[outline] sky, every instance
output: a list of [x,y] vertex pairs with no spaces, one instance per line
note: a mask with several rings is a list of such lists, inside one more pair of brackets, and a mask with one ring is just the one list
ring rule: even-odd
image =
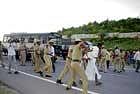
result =
[[2,36],[5,34],[14,33],[25,32],[32,33],[57,32],[58,30],[62,30],[62,28],[77,27],[87,23],[96,21],[100,22],[104,20],[109,19],[116,20],[131,17],[140,17],[140,0],[0,0],[0,40],[2,40]]

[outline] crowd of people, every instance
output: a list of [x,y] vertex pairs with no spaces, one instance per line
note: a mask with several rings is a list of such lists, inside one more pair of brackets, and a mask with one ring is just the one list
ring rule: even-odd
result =
[[[63,70],[62,70],[57,78],[56,83],[61,84],[63,84],[63,79],[68,72],[70,77],[69,77],[66,89],[67,90],[71,89],[72,86],[77,86],[76,81],[76,77],[79,76],[79,81],[82,86],[83,89],[82,94],[88,94],[88,80],[93,81],[94,81],[96,85],[101,85],[102,83],[100,80],[102,76],[101,76],[100,72],[108,73],[108,69],[112,68],[114,72],[121,73],[121,72],[125,72],[125,66],[128,65],[133,64],[133,67],[136,68],[135,72],[139,72],[140,64],[140,48],[135,51],[126,51],[117,47],[114,49],[108,49],[101,43],[96,44],[92,45],[87,43],[86,41],[78,39],[76,39],[73,45],[70,46],[68,52]],[[55,50],[53,46],[53,41],[49,41],[43,46],[41,46],[41,43],[38,39],[30,49],[31,56],[31,60],[33,64],[33,66],[34,72],[39,73],[41,77],[53,77],[52,72],[55,72],[55,64],[54,64],[56,60],[55,55]],[[8,52],[8,59],[9,63],[8,66],[9,70],[8,73],[10,74],[12,73],[11,69],[14,68],[14,73],[16,74],[20,73],[18,71],[18,67],[16,63],[16,52],[15,45],[11,42],[10,41],[8,48],[7,46]],[[18,49],[18,53],[21,66],[25,66],[26,62],[26,53],[27,49],[26,44],[22,40]],[[0,63],[2,67],[5,67],[2,54],[3,52],[3,46],[1,42],[0,43]]]

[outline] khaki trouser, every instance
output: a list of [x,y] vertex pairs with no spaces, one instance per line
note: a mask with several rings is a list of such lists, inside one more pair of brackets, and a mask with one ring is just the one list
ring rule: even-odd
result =
[[[82,81],[82,86],[83,84],[82,88],[83,88],[82,94],[88,94],[88,80],[84,70],[80,67],[80,62],[72,62],[71,65],[72,73],[72,77],[74,81],[75,76],[79,75]],[[68,87],[71,87],[72,83],[70,83],[69,82]]]
[[25,51],[21,51],[20,54],[20,61],[21,65],[24,65],[26,61],[26,52]]
[[46,71],[45,72],[48,74],[46,75],[51,75],[52,71],[52,62],[50,56],[46,55],[44,55],[45,67],[42,69]]
[[41,70],[41,63],[42,61],[40,56],[39,55],[35,55],[35,62],[34,71],[36,72],[40,72]]
[[35,64],[35,60],[34,53],[31,53],[31,59],[33,64]]
[[[61,72],[59,76],[58,75],[58,80],[62,80],[64,78],[64,74],[65,76],[68,72],[72,73],[71,70],[71,60],[67,58],[66,61],[64,68]],[[71,80],[72,80],[72,79],[71,78]]]
[[121,59],[121,70],[124,70],[125,64],[125,60],[123,59]]
[[100,62],[100,69],[104,71],[105,73],[107,71],[106,58],[105,57],[101,57]]
[[121,59],[118,55],[116,58],[115,56],[114,65],[114,69],[118,70],[116,71],[121,71]]

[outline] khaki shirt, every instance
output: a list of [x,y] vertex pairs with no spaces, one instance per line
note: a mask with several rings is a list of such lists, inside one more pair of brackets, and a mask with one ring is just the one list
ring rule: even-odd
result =
[[26,48],[25,44],[20,44],[19,50],[21,53],[21,51],[25,52]]
[[47,48],[44,48],[44,55],[48,55],[49,53],[49,48],[45,47]]
[[72,60],[81,60],[82,56],[82,51],[79,44],[77,44],[77,45],[73,47],[72,58]]
[[71,45],[69,48],[67,57],[72,58],[72,53],[74,46],[75,45]]
[[37,44],[34,48],[34,52],[35,56],[39,56],[41,54],[40,50],[40,46],[38,45]]
[[101,49],[101,57],[106,57],[107,53],[107,50],[105,49]]
[[107,50],[106,59],[107,60],[111,60],[111,58],[109,57],[111,57],[109,52]]
[[125,54],[126,53],[122,52],[120,54],[121,59],[124,59]]

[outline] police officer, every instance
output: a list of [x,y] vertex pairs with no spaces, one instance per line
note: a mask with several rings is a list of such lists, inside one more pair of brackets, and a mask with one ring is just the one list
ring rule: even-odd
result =
[[44,57],[45,65],[44,69],[46,73],[46,75],[44,76],[49,77],[53,77],[51,76],[52,70],[52,63],[51,58],[49,54],[49,49],[47,44],[46,47],[44,49]]
[[54,65],[55,61],[55,51],[53,46],[54,42],[51,40],[49,40],[48,44],[49,54],[51,58],[52,64],[52,68],[54,73],[55,71],[55,63]]
[[31,55],[31,60],[33,65],[35,65],[35,62],[34,51],[36,43],[34,43],[34,44],[30,49],[31,53],[30,51]]
[[[74,46],[78,44],[78,43],[82,41],[80,39],[76,39],[78,40],[75,40],[74,45],[72,45],[69,47],[68,54],[66,60],[66,62],[64,68],[61,72],[59,76],[58,77],[56,82],[60,84],[63,84],[63,82],[61,82],[61,81],[68,72],[72,73],[71,72],[71,63],[72,57],[72,53]],[[72,85],[74,86],[77,86],[75,80],[75,78]],[[71,82],[72,80],[73,79],[68,80]]]
[[121,64],[121,71],[125,71],[125,68],[124,70],[125,66],[125,52],[121,49],[120,48],[120,52]]
[[120,50],[117,46],[115,49],[115,53],[114,51],[115,55],[114,62],[114,72],[116,72],[120,73],[121,71],[121,57]]
[[26,46],[23,41],[22,39],[19,49],[20,64],[21,66],[25,66],[26,58]]
[[41,68],[41,62],[42,62],[40,54],[41,54],[40,49],[40,41],[38,39],[34,48],[34,52],[35,62],[34,70],[36,73],[40,73],[40,76],[44,76],[43,75]]
[[[79,75],[81,79],[83,84],[82,83],[83,87],[82,85],[83,89],[82,94],[88,94],[88,80],[84,70],[80,67],[80,65],[82,57],[82,49],[85,48],[85,45],[83,41],[79,43],[75,46],[74,46],[72,54],[72,60],[71,64],[72,74],[72,79],[75,79],[75,76]],[[68,84],[68,85],[66,89],[69,90],[71,87],[72,83]]]
[[103,44],[102,47],[101,52],[101,56],[100,65],[101,63],[100,68],[102,68],[103,72],[106,73],[107,71],[107,64],[106,66],[107,54],[108,54],[107,49],[106,50]]

